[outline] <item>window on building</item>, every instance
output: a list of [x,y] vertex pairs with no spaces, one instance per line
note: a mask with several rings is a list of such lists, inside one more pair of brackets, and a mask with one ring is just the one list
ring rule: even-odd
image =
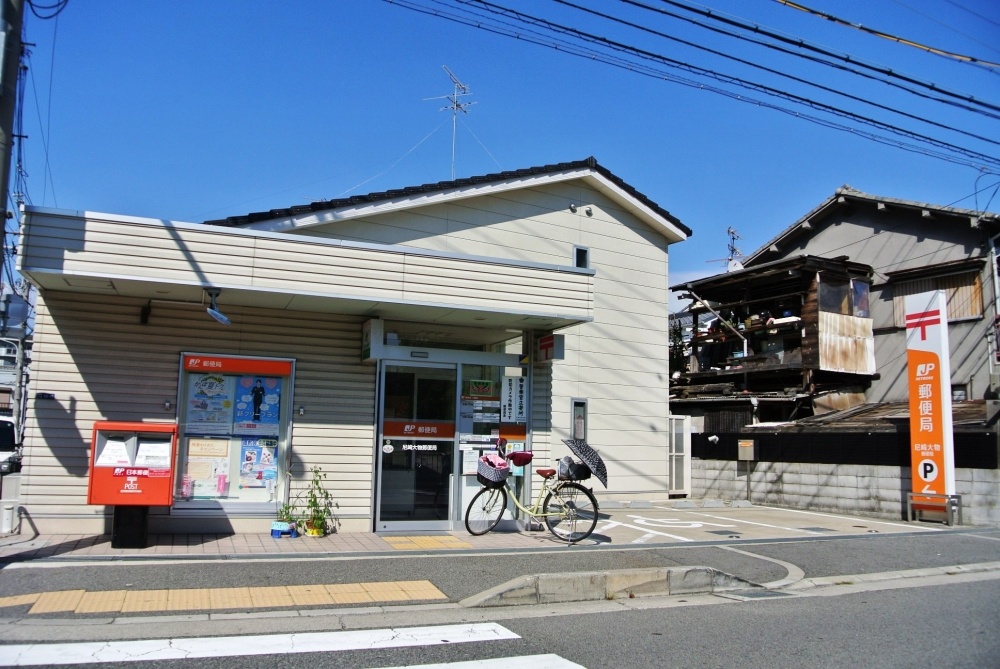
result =
[[572,439],[587,440],[587,401],[584,399],[572,399]]
[[589,268],[589,251],[588,247],[574,246],[574,259],[575,267],[582,268]]
[[871,318],[869,303],[870,285],[867,281],[833,276],[821,273],[819,285],[819,306],[821,311],[864,318]]
[[901,281],[892,283],[894,316],[896,327],[905,327],[905,307],[904,300],[906,296],[937,290],[944,290],[946,294],[947,312],[949,322],[983,317],[984,312],[981,274],[977,271],[973,271]]

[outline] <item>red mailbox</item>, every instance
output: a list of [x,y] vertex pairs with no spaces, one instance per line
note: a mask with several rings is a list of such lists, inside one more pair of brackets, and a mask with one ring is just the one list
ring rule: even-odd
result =
[[93,430],[88,491],[88,504],[120,506],[170,506],[173,502],[174,474],[177,434],[177,424],[161,424],[137,422],[98,421],[94,423]]

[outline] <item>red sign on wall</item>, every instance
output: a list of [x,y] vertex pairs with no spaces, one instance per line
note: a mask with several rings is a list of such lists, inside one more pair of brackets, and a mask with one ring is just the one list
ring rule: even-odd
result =
[[172,506],[177,428],[175,424],[156,424],[137,422],[98,421],[94,422],[90,458],[90,473],[88,485],[88,504],[120,506]]
[[183,370],[191,371],[234,373],[255,374],[271,376],[291,376],[292,366],[291,360],[275,360],[221,356],[189,355],[183,355]]
[[406,421],[402,420],[387,420],[383,424],[383,437],[410,437],[431,438],[452,439],[455,434],[455,423],[447,421],[413,420]]

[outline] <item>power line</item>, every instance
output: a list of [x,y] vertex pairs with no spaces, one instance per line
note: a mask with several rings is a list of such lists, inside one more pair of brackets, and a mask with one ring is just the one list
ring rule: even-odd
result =
[[813,15],[843,26],[851,28],[880,38],[885,39],[943,57],[961,62],[978,65],[988,68],[1000,68],[1000,64],[995,63],[933,47],[911,40],[870,28],[858,23],[853,23],[828,13],[822,12],[788,0],[773,0],[781,5]]
[[[45,5],[39,3],[32,0],[27,0],[27,3],[34,15],[40,19],[46,20],[55,18],[65,9],[68,4],[69,0],[59,0],[53,4]],[[43,14],[38,10],[43,10],[49,13]]]
[[[921,11],[899,0],[893,0],[894,4],[899,6],[947,29],[995,53],[1000,53],[1000,51],[994,46],[977,39],[970,35],[939,19],[935,16]],[[986,17],[960,5],[952,0],[943,0],[949,4],[973,15],[1000,28],[1000,24]]]
[[[807,47],[808,43],[800,39],[788,39],[776,34],[773,39],[782,39],[781,43],[772,43],[753,36],[757,34],[772,35],[771,31],[763,29],[754,23],[743,29],[754,31],[749,35],[717,27],[692,18],[663,9],[652,7],[636,0],[618,0],[624,4],[634,6],[690,24],[713,33],[722,35],[741,41],[757,45],[769,50],[791,56],[886,85],[918,97],[954,107],[1000,120],[1000,113],[991,113],[988,109],[994,109],[1000,112],[1000,105],[978,103],[982,108],[971,107],[963,100],[976,100],[969,94],[949,93],[950,100],[933,92],[943,90],[941,86],[928,82],[919,82],[919,86],[928,92],[923,92],[894,80],[900,76],[889,68],[867,64],[857,58],[835,53],[814,45],[808,46],[808,53],[803,53],[799,47]],[[867,68],[870,72],[863,71],[851,66],[853,64]],[[796,48],[782,46],[783,42],[796,46]],[[825,56],[834,60],[827,60],[820,56]]]
[[[716,12],[694,8],[676,0],[660,0],[660,2],[714,21],[723,23],[755,34],[759,34],[797,48],[841,60],[894,79],[898,79],[929,90],[973,104],[979,105],[1000,113],[1000,105],[982,101],[970,95],[955,92],[933,83],[923,81],[881,65],[876,65],[842,54],[838,54],[818,45],[813,44],[800,38],[786,36],[758,25],[726,17]],[[630,0],[630,4],[642,4],[634,2]]]
[[[398,0],[393,3],[416,11],[544,46],[646,75],[722,94],[737,100],[781,111],[812,122],[839,129],[883,143],[977,168],[985,164],[1000,166],[1000,162],[997,158],[804,97],[768,86],[717,72],[562,25],[482,0],[453,0],[460,5],[474,5],[486,14],[463,10],[472,17],[458,16],[420,5],[410,0]],[[547,32],[571,37],[582,42],[661,64],[669,68],[682,70],[703,77],[775,97],[822,112],[843,118],[936,147],[939,151],[917,146],[816,116],[793,111],[784,107],[671,75],[628,60],[609,58],[605,54],[570,43],[555,41],[527,36],[495,22],[496,15],[515,20],[519,23],[542,28]],[[436,5],[446,4],[441,0],[435,0]]]
[[701,45],[691,41],[675,37],[663,32],[570,2],[566,0],[552,0],[555,2],[604,19],[614,22],[706,52],[757,69],[857,102],[864,104],[933,126],[967,136],[971,138],[1000,146],[998,141],[941,123],[885,105],[827,86],[797,76],[713,49]]

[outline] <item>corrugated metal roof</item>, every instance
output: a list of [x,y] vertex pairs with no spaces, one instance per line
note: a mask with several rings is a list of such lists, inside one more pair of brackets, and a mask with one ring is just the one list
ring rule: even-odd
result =
[[310,203],[283,208],[214,220],[204,221],[209,225],[237,227],[257,222],[363,204],[375,203],[402,197],[439,192],[474,185],[496,183],[528,176],[551,174],[572,170],[590,169],[600,174],[618,187],[650,208],[657,214],[682,230],[689,236],[693,234],[691,230],[662,207],[602,166],[592,156],[582,160],[521,169],[403,188]]

